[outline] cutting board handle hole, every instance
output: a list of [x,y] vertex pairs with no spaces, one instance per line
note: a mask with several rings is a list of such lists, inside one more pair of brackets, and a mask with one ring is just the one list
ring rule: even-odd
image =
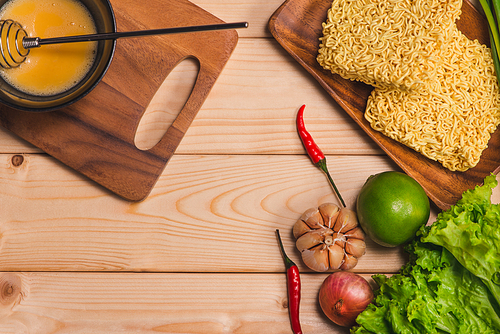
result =
[[174,67],[153,98],[140,121],[134,139],[136,147],[141,150],[148,150],[155,146],[164,136],[167,131],[181,111],[188,100],[193,90],[200,68],[198,59],[188,57],[184,59]]

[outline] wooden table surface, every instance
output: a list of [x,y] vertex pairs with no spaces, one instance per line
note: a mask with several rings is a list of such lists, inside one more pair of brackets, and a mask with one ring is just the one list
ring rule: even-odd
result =
[[[296,132],[295,117],[300,105],[307,104],[305,116],[307,127],[327,156],[329,169],[349,207],[353,208],[360,188],[371,174],[398,168],[357,126],[305,71],[280,47],[267,30],[268,19],[281,4],[282,0],[193,0],[195,4],[227,22],[248,21],[251,27],[239,31],[238,45],[202,108],[149,197],[140,203],[130,203],[118,197],[5,130],[0,129],[0,272],[0,333],[242,333],[291,333],[287,305],[285,269],[274,231],[280,229],[289,256],[300,266],[302,282],[301,320],[304,333],[349,333],[328,320],[321,312],[317,299],[318,289],[329,273],[313,273],[303,265],[291,234],[291,227],[305,210],[325,202],[337,201],[326,178],[308,159]],[[136,138],[138,147],[150,147],[181,108],[183,94],[190,86],[195,70],[192,63],[184,62],[169,77],[149,107]],[[402,248],[383,248],[368,240],[367,251],[354,270],[369,279],[372,273],[395,273],[406,261]],[[431,221],[438,210],[433,206]]]

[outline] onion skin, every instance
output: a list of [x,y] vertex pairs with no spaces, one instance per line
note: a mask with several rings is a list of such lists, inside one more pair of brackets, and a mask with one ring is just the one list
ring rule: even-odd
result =
[[326,316],[332,321],[338,325],[345,327],[351,327],[355,325],[357,316],[374,300],[374,294],[372,288],[364,278],[357,274],[343,271],[344,272],[336,272],[328,276],[324,281],[319,292],[319,302],[322,309]]

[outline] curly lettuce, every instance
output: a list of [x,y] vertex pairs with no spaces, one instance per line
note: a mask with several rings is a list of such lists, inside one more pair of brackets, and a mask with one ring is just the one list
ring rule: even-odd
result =
[[483,186],[478,186],[474,189],[466,191],[456,205],[444,212],[440,213],[432,226],[422,231],[422,241],[442,246],[452,253],[461,264],[475,275],[483,280],[490,290],[497,302],[500,303],[500,205],[491,203],[492,189],[498,184],[494,174],[486,177]]
[[390,277],[375,274],[373,278],[379,287],[375,292],[375,300],[357,318],[358,325],[351,329],[351,333],[361,334],[368,333],[390,334],[395,333],[500,333],[499,301],[500,239],[500,206],[491,204],[492,189],[497,185],[496,177],[492,175],[485,178],[484,185],[465,192],[456,205],[438,215],[435,224],[422,227],[414,241],[405,248],[410,255],[410,261],[396,274]]

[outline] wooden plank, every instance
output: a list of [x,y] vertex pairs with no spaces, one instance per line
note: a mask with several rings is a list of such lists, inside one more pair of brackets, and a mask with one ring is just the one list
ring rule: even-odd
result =
[[[0,155],[2,163],[0,167],[2,220],[0,227],[0,271],[167,271],[234,272],[277,271],[282,265],[274,229],[280,228],[287,249],[304,271],[291,234],[292,226],[304,211],[325,202],[337,201],[326,178],[305,156],[191,156],[175,155],[150,196],[143,202],[131,203],[112,195],[102,188],[44,155],[25,155],[23,163],[16,167],[12,164],[13,155]],[[385,156],[328,156],[331,173],[347,204],[353,207],[359,190],[370,174],[395,168]],[[393,272],[399,269],[406,259],[400,249],[388,249],[368,242],[368,250],[354,270],[361,272]]]
[[8,130],[4,128],[0,127],[0,152],[5,153],[42,153],[42,151],[31,144],[18,137],[18,136]]
[[252,1],[246,0],[236,0],[229,3],[215,0],[194,0],[192,2],[217,16],[227,22],[249,21],[249,28],[238,32],[240,37],[245,38],[272,37],[267,28],[268,20],[277,8],[282,4],[283,0],[272,0],[268,1],[264,0],[256,0]]
[[[179,273],[163,274],[154,274],[44,273],[0,273],[0,281],[2,285],[1,303],[0,332],[5,334],[32,333],[43,334],[106,333],[145,333],[260,333],[291,333],[287,305],[286,278],[284,272],[268,274],[183,274]],[[324,316],[317,302],[318,291],[327,274],[301,274],[302,292],[300,315],[303,332],[312,334],[317,333],[347,334],[348,330],[335,325]],[[369,275],[364,275],[366,279],[370,280]]]

